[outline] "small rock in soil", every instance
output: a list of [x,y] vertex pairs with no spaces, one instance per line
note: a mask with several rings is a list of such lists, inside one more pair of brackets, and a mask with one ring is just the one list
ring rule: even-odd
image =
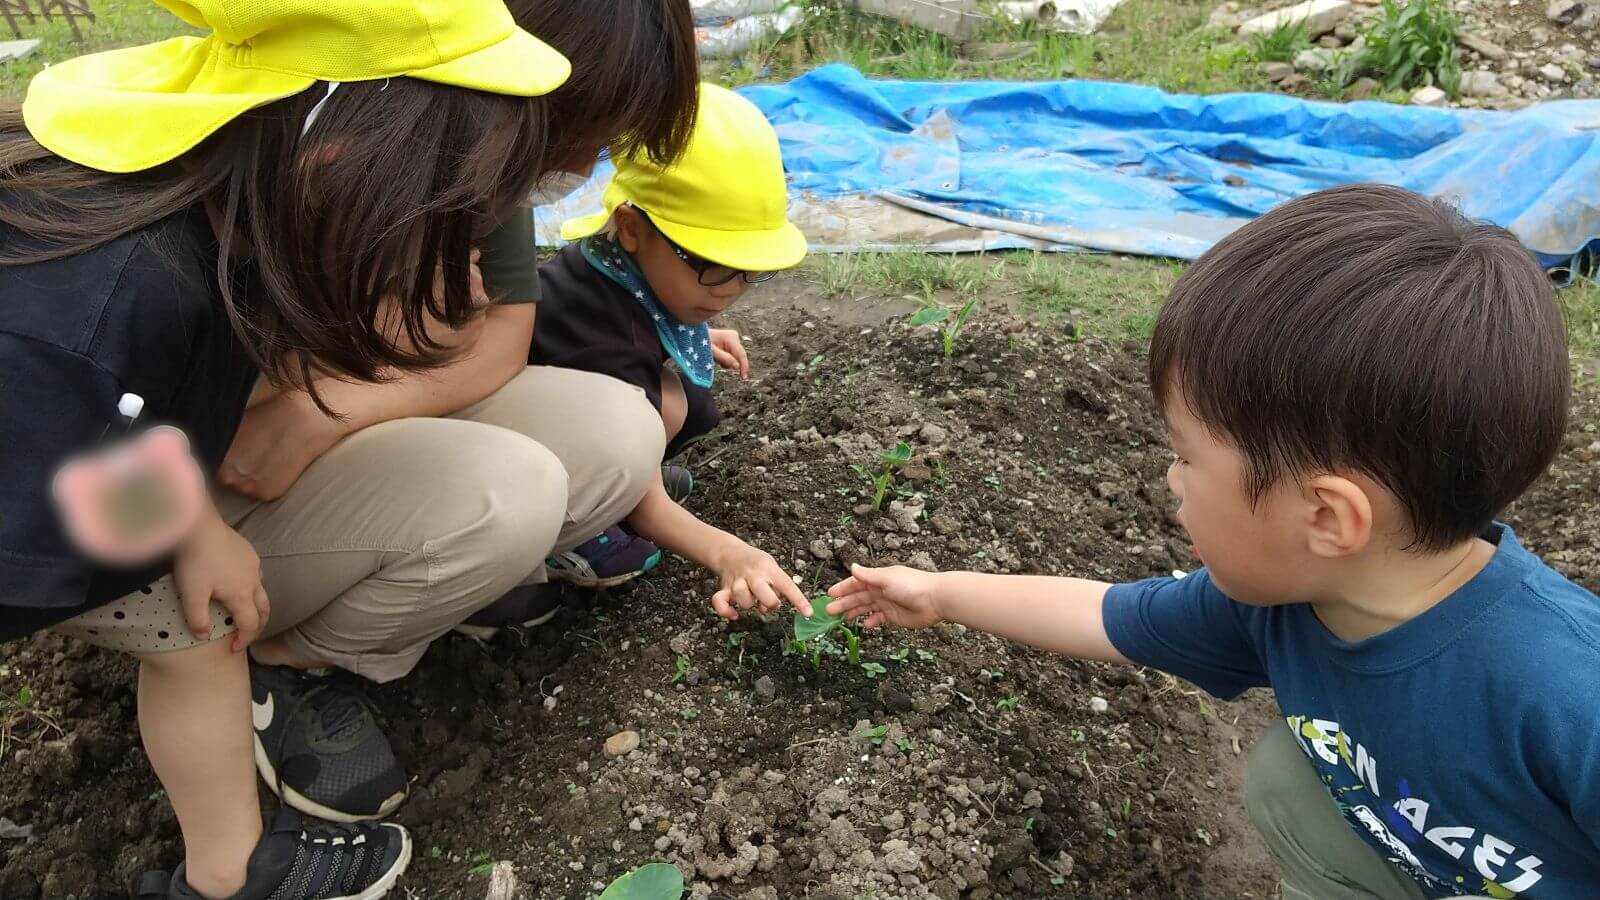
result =
[[1345,42],[1335,35],[1325,35],[1317,42],[1320,48],[1331,50],[1337,50],[1343,47]]
[[816,559],[824,561],[832,558],[833,554],[833,550],[828,541],[819,539],[812,542],[809,548],[810,552]]
[[1548,63],[1539,67],[1537,71],[1540,77],[1547,81],[1554,83],[1564,83],[1568,77],[1565,68],[1555,63]]
[[1346,44],[1352,43],[1358,39],[1360,35],[1355,25],[1348,20],[1337,25],[1332,34]]
[[1303,72],[1322,73],[1333,66],[1333,53],[1328,48],[1313,48],[1302,51],[1296,56],[1293,64],[1295,69]]
[[920,430],[918,437],[927,444],[936,446],[944,443],[948,438],[948,433],[946,429],[934,423],[925,423]]
[[1294,73],[1294,67],[1288,63],[1280,62],[1268,62],[1262,64],[1260,68],[1262,74],[1268,81],[1277,84]]
[[1265,14],[1242,24],[1238,30],[1241,35],[1268,34],[1288,25],[1304,23],[1307,38],[1316,38],[1332,30],[1350,13],[1352,6],[1348,0],[1306,0],[1306,2]]
[[1104,697],[1095,696],[1090,698],[1089,704],[1091,711],[1097,714],[1105,714],[1109,709],[1109,703]]
[[1359,79],[1350,86],[1348,93],[1352,99],[1365,99],[1376,95],[1382,88],[1381,82],[1369,77],[1364,77]]
[[1547,6],[1546,13],[1548,19],[1556,24],[1564,26],[1574,23],[1584,12],[1585,4],[1579,0],[1550,0]]
[[1494,61],[1501,61],[1507,58],[1508,54],[1505,49],[1477,34],[1463,31],[1456,34],[1456,42],[1461,46],[1474,52],[1484,59]]
[[1495,98],[1507,96],[1510,92],[1500,81],[1499,77],[1494,72],[1478,71],[1470,71],[1462,74],[1460,85],[1461,93],[1467,97],[1482,98]]
[[1278,83],[1278,88],[1283,91],[1288,92],[1293,92],[1303,89],[1311,84],[1311,80],[1304,75],[1295,72]]
[[627,730],[614,735],[605,742],[604,751],[606,755],[613,758],[623,756],[638,748],[642,739],[637,731]]
[[0,817],[0,840],[28,840],[32,837],[33,827],[19,825],[6,818]]
[[1428,107],[1437,107],[1442,106],[1446,103],[1448,96],[1445,91],[1433,86],[1426,86],[1415,91],[1411,97],[1411,104]]
[[769,676],[762,675],[755,683],[754,688],[756,696],[764,702],[772,702],[776,697],[776,686],[774,680]]

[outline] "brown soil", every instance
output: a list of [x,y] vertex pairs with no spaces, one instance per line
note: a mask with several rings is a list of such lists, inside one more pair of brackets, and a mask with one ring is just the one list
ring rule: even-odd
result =
[[[409,679],[371,691],[414,785],[398,819],[414,830],[418,855],[404,883],[407,897],[483,897],[487,862],[512,860],[527,898],[585,898],[630,867],[655,859],[679,863],[700,898],[1272,898],[1272,871],[1240,811],[1241,752],[1277,713],[1268,694],[1220,704],[1159,673],[1072,662],[955,627],[864,635],[860,658],[883,672],[851,666],[837,646],[817,661],[786,653],[789,619],[722,624],[707,611],[712,577],[678,560],[655,575],[609,595],[574,593],[555,625],[480,644],[444,638]],[[933,332],[830,318],[786,299],[766,303],[743,318],[759,379],[721,387],[728,427],[692,451],[696,512],[764,547],[813,588],[831,583],[851,560],[1129,579],[1190,566],[1185,540],[1168,515],[1163,435],[1144,388],[1140,347],[1074,340],[1065,329],[981,316],[946,362]],[[139,871],[177,863],[176,823],[137,746],[131,665],[120,657],[47,637],[0,647],[0,697],[30,688],[35,714],[20,714],[0,762],[0,816],[33,829],[32,840],[0,839],[0,898],[123,896]],[[1512,517],[1531,545],[1593,589],[1600,582],[1594,397],[1583,395],[1567,454]],[[917,449],[882,514],[863,507],[868,482],[856,470],[899,439]],[[636,752],[608,760],[603,741],[626,728],[643,736]]]

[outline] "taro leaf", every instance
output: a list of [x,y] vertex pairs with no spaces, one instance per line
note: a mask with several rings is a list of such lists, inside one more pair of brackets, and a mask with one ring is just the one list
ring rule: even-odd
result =
[[950,312],[947,308],[936,306],[930,306],[920,310],[909,319],[909,324],[914,327],[922,327],[935,324],[943,321],[949,316]]
[[912,446],[904,442],[898,442],[892,449],[880,452],[880,458],[883,463],[895,466],[902,465],[910,460],[913,454]]
[[958,331],[965,325],[977,309],[979,301],[975,298],[966,303],[960,311],[953,330]]
[[676,866],[664,863],[652,863],[641,867],[617,879],[600,896],[600,900],[679,900],[684,892],[683,876]]
[[827,634],[839,626],[844,620],[843,616],[830,615],[826,610],[826,606],[833,599],[824,595],[813,599],[813,615],[808,618],[797,611],[794,616],[794,634],[797,641],[810,642]]

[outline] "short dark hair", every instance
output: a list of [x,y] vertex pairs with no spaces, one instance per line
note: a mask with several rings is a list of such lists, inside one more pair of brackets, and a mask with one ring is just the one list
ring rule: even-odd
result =
[[1370,476],[1395,496],[1409,516],[1413,549],[1438,552],[1478,535],[1540,476],[1558,451],[1565,431],[1570,378],[1564,323],[1549,280],[1531,254],[1506,229],[1467,220],[1450,206],[1392,186],[1356,185],[1322,191],[1280,206],[1219,242],[1178,280],[1157,322],[1148,371],[1159,403],[1178,395],[1215,436],[1234,445],[1246,459],[1247,490],[1255,501],[1282,476],[1344,471]]
[[510,0],[508,6],[518,24],[566,55],[574,68],[567,82],[550,95],[551,168],[569,167],[573,170],[592,163],[597,150],[609,146],[615,157],[642,153],[662,165],[674,161],[685,148],[695,123],[699,94],[699,58],[690,0]]

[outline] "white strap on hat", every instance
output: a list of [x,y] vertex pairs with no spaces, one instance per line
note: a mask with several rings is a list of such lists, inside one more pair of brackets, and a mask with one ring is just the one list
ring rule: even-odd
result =
[[328,101],[337,89],[341,86],[340,82],[328,81],[325,94],[313,107],[308,113],[302,128],[302,138],[308,133],[323,110]]

